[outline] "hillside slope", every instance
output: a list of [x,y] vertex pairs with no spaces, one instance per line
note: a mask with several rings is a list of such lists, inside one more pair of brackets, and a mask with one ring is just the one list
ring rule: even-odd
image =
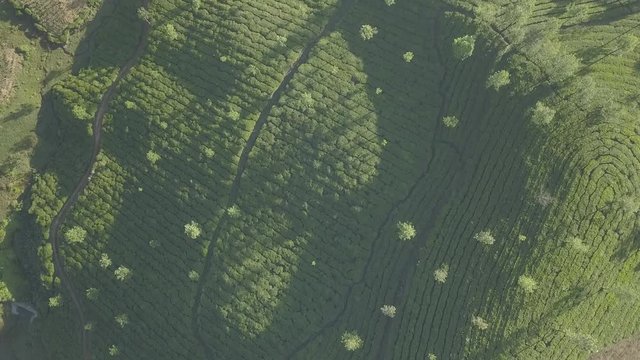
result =
[[[72,314],[67,293],[46,324],[57,359],[72,358],[79,350],[62,342],[87,325],[95,358],[152,359],[422,359],[431,354],[440,359],[584,359],[602,347],[638,333],[640,296],[636,270],[640,260],[636,232],[640,202],[638,185],[638,19],[633,3],[615,2],[454,1],[406,0],[397,2],[344,0],[202,1],[156,0],[142,13],[134,3],[118,8],[124,14],[119,25],[98,30],[137,33],[141,17],[152,24],[146,52],[118,87],[105,121],[102,149],[89,184],[63,225],[65,270],[84,298],[91,324],[75,324],[56,332],[56,321]],[[85,165],[74,157],[90,141],[85,129],[119,62],[106,56],[120,45],[112,37],[85,69],[54,89],[53,97],[72,142],[34,188],[32,212],[45,231]],[[345,331],[355,331],[364,342],[349,353],[340,341]],[[412,223],[416,234],[406,241],[399,240],[398,223]],[[44,278],[52,297],[63,290],[50,280],[51,268]],[[380,312],[382,305],[396,306],[394,318]],[[86,230],[86,236],[74,236],[72,229]]]

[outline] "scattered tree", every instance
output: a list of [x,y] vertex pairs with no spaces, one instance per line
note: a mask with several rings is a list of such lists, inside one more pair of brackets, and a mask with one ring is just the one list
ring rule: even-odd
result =
[[189,223],[184,225],[184,231],[185,233],[189,238],[194,239],[198,238],[201,234],[201,229],[199,224],[194,221],[192,221]]
[[384,0],[387,6],[391,6],[395,4],[396,2],[396,0]]
[[455,116],[451,115],[452,116],[445,116],[442,118],[442,122],[446,128],[455,128],[457,127],[459,123],[459,119]]
[[108,352],[110,356],[116,356],[120,354],[118,347],[116,345],[112,345],[108,348]]
[[378,30],[376,27],[366,24],[361,26],[360,32],[360,36],[361,36],[363,40],[369,40],[373,38],[378,32]]
[[155,152],[151,150],[150,150],[146,153],[146,157],[149,162],[153,165],[154,165],[161,159],[160,155]]
[[56,308],[61,306],[62,304],[62,297],[59,293],[58,295],[51,297],[48,300],[48,306],[51,308]]
[[431,353],[430,352],[427,356],[427,359],[430,360],[437,360],[437,356],[435,354]]
[[585,253],[589,251],[589,246],[585,244],[584,243],[580,238],[572,236],[565,240],[566,244],[575,251],[581,253]]
[[534,293],[538,286],[537,282],[531,277],[525,275],[521,275],[518,279],[518,284],[525,292],[525,293],[529,294]]
[[303,92],[305,93],[302,93],[302,105],[304,109],[311,109],[315,105],[315,101],[311,93],[307,92]]
[[92,116],[83,105],[74,105],[72,109],[72,113],[75,118],[79,120],[89,120],[93,117]]
[[110,265],[111,267],[112,262],[107,253],[102,253],[99,262],[100,267],[104,269],[107,269]]
[[96,288],[92,287],[87,289],[86,288],[85,294],[88,299],[93,301],[97,300],[99,294],[99,290]]
[[479,329],[483,331],[488,329],[490,327],[489,326],[488,322],[481,317],[479,316],[472,316],[472,325]]
[[129,322],[129,320],[128,315],[123,313],[118,315],[114,317],[116,323],[121,327],[119,328],[124,328]]
[[239,207],[235,204],[233,205],[227,209],[227,213],[231,218],[235,218],[239,217],[241,212]]
[[200,9],[201,5],[201,0],[192,0],[192,8],[194,11],[198,11]]
[[413,60],[414,56],[414,53],[412,52],[406,52],[403,54],[403,58],[405,62],[409,63]]
[[383,305],[380,309],[383,314],[384,315],[390,318],[394,318],[396,314],[396,307],[392,305]]
[[539,125],[547,125],[551,123],[555,116],[556,112],[555,110],[549,107],[544,103],[542,101],[538,101],[534,107],[530,110],[531,116],[531,120],[534,124]]
[[140,7],[139,9],[138,7],[137,14],[138,18],[145,22],[149,24],[151,24],[152,20],[151,14],[150,13],[146,8],[142,7]]
[[363,342],[362,338],[358,335],[356,331],[347,331],[341,336],[341,341],[346,350],[351,351],[355,351],[363,347]]
[[199,276],[200,276],[198,272],[194,270],[191,270],[188,274],[189,279],[192,281],[197,282],[199,280]]
[[479,232],[474,235],[474,239],[481,243],[485,245],[492,245],[495,243],[495,239],[493,235],[491,234],[490,230],[484,230]]
[[434,271],[434,280],[442,284],[446,282],[448,275],[449,266],[446,264],[444,264],[439,268]]
[[518,237],[518,241],[523,242],[525,242],[527,240],[527,236],[522,234],[519,234]]
[[397,225],[397,232],[399,239],[405,241],[413,239],[416,235],[416,231],[412,223],[408,222],[398,222]]
[[475,37],[471,35],[466,35],[461,37],[455,38],[453,42],[453,56],[458,60],[462,61],[466,59],[472,55],[475,47]]
[[13,300],[13,296],[10,291],[5,282],[4,281],[0,281],[0,303],[4,302],[11,301]]
[[383,93],[383,92],[382,88],[378,87],[377,87],[375,91],[376,95],[379,95]]
[[202,149],[203,154],[206,158],[210,159],[214,157],[215,153],[215,151],[209,147],[205,146],[203,146]]
[[114,272],[115,277],[119,280],[121,281],[125,281],[130,278],[132,274],[131,270],[126,267],[121,265]]
[[167,39],[171,41],[175,41],[178,37],[179,35],[175,28],[173,24],[169,23],[167,23],[162,29],[164,35]]
[[69,243],[80,243],[84,241],[86,237],[87,233],[88,232],[81,227],[79,226],[74,226],[65,232],[65,237]]
[[501,70],[496,72],[489,76],[486,83],[486,87],[495,89],[497,91],[502,87],[508,85],[510,82],[510,75],[508,71],[504,70]]
[[234,109],[231,109],[227,114],[229,118],[233,121],[236,121],[240,119],[240,113]]
[[93,323],[91,322],[87,322],[84,326],[84,330],[86,331],[90,331],[93,330]]

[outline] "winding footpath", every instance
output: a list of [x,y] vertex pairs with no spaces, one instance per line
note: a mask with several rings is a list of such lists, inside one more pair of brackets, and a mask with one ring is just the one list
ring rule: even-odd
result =
[[[146,47],[150,25],[143,21],[143,28],[136,48],[132,56],[120,69],[116,78],[103,95],[93,121],[93,147],[90,160],[84,173],[78,182],[75,188],[52,222],[49,231],[49,236],[52,246],[52,254],[55,272],[71,299],[77,313],[80,325],[82,352],[82,358],[86,360],[92,359],[89,332],[85,330],[86,318],[84,307],[73,285],[64,269],[64,265],[60,250],[60,242],[59,235],[60,229],[74,205],[89,183],[97,157],[101,149],[102,131],[103,120],[116,93],[117,87],[121,80],[126,76],[142,55]],[[148,8],[149,0],[142,0],[142,7]]]
[[[241,179],[247,165],[250,154],[257,140],[261,130],[266,123],[269,115],[277,104],[300,67],[307,62],[312,51],[321,39],[333,32],[359,0],[344,0],[329,19],[320,33],[311,39],[300,52],[298,58],[291,65],[282,80],[266,102],[242,151],[227,201],[227,208],[233,206],[238,198]],[[209,345],[201,332],[198,322],[200,309],[206,280],[211,272],[213,255],[212,249],[214,241],[207,252],[204,267],[197,288],[192,310],[192,330],[197,340],[203,349],[207,358],[212,360],[216,357],[215,350]],[[226,212],[216,226],[211,239],[217,239],[222,229],[230,219]]]

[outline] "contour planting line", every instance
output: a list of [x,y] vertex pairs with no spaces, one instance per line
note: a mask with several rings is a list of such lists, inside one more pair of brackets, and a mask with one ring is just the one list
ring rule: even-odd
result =
[[[60,245],[58,236],[61,227],[73,207],[88,185],[99,153],[101,149],[102,131],[103,120],[115,95],[118,84],[126,76],[142,55],[147,45],[147,38],[150,28],[149,23],[143,22],[143,27],[138,44],[132,56],[120,69],[116,78],[103,95],[97,110],[92,124],[93,134],[93,147],[91,157],[86,169],[73,191],[52,221],[49,231],[49,236],[52,246],[52,255],[55,272],[69,295],[73,303],[80,321],[83,359],[88,360],[92,359],[89,333],[84,327],[86,323],[85,312],[81,300],[77,295],[73,285],[64,269],[63,262],[59,249]],[[142,6],[147,8],[150,0],[142,0]]]

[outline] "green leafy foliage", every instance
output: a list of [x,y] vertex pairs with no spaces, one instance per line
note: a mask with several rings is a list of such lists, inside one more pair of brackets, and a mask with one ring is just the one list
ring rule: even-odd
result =
[[87,235],[87,231],[81,227],[79,226],[74,226],[66,231],[65,234],[65,239],[70,243],[80,243],[85,241]]
[[364,341],[362,339],[357,333],[356,331],[347,331],[342,334],[341,341],[344,347],[348,351],[355,351],[360,349],[364,345]]
[[361,26],[360,31],[360,35],[363,40],[370,40],[378,33],[378,29],[376,27],[366,24]]
[[502,87],[508,85],[510,82],[510,73],[506,70],[499,70],[488,77],[486,85],[487,88],[492,88],[498,91]]
[[196,239],[200,236],[202,231],[201,230],[200,225],[194,221],[192,221],[189,223],[184,225],[184,231],[187,236],[192,239]]
[[454,39],[452,46],[453,55],[455,59],[462,61],[468,58],[472,55],[475,48],[475,37],[471,35],[464,35],[466,36],[459,37]]
[[530,294],[534,293],[537,290],[538,286],[537,282],[531,277],[526,275],[521,275],[518,279],[518,284],[522,290],[524,290],[525,293]]
[[539,125],[548,125],[552,122],[555,117],[556,111],[545,104],[544,102],[538,101],[535,105],[530,111],[531,116],[531,120],[534,124]]
[[416,231],[412,223],[408,222],[402,222],[402,221],[397,223],[396,228],[397,226],[397,235],[399,239],[403,241],[407,241],[413,239],[416,235]]

